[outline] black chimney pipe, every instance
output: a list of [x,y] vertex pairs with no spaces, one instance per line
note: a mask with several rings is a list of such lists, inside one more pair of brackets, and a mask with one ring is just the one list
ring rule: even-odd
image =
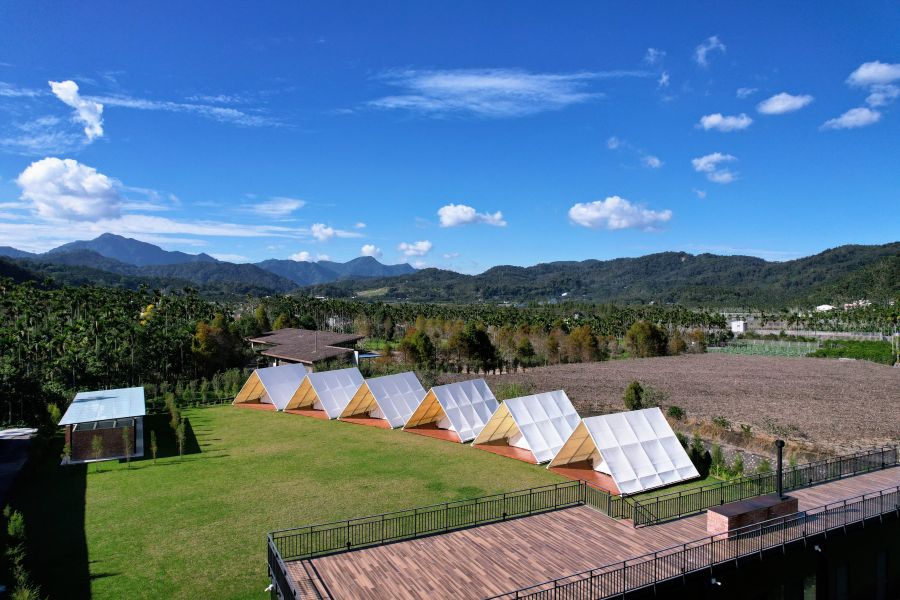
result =
[[779,499],[784,499],[783,492],[783,448],[785,443],[782,439],[775,440],[777,461],[776,472],[776,493]]

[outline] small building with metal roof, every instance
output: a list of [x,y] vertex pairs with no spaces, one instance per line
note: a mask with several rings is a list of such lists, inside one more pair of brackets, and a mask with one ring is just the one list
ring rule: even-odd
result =
[[143,418],[146,414],[144,391],[143,387],[127,388],[81,392],[77,394],[58,424],[65,427],[65,440],[69,450],[69,462],[74,463],[142,457],[144,452],[143,435]]

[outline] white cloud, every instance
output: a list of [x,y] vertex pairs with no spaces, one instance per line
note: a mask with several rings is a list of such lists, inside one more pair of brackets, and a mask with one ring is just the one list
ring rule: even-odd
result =
[[707,191],[695,188],[693,190],[698,199],[705,199],[707,196]]
[[308,251],[301,251],[289,256],[288,259],[299,262],[311,262],[326,261],[330,260],[329,255],[325,254],[316,254],[315,257]]
[[879,107],[889,105],[900,96],[900,87],[890,84],[883,85],[874,85],[870,88],[871,92],[866,99],[867,104],[873,107]]
[[476,224],[481,223],[496,226],[503,227],[507,224],[503,217],[502,212],[498,211],[494,213],[479,213],[472,207],[461,204],[450,204],[440,208],[437,213],[439,217],[441,227],[453,227],[470,224]]
[[782,114],[798,110],[810,104],[814,98],[810,95],[793,95],[782,92],[771,97],[761,102],[757,106],[757,111],[763,114],[773,115],[776,114]]
[[664,163],[658,157],[651,155],[644,155],[641,160],[644,165],[650,168],[657,169],[662,167]]
[[117,217],[120,213],[122,199],[112,179],[93,168],[82,164],[72,159],[62,159],[50,157],[31,163],[18,177],[16,181],[22,190],[21,199],[32,202],[41,217],[55,219],[84,220],[94,220]]
[[354,228],[357,229],[362,229],[366,228],[367,224],[363,222],[358,222],[354,224]]
[[450,252],[448,253],[444,253],[442,254],[442,258],[447,259],[447,260],[454,259],[460,256],[460,252]]
[[609,149],[613,150],[617,149],[621,145],[621,141],[616,136],[612,136],[607,139],[606,145]]
[[244,263],[249,262],[250,259],[247,257],[239,254],[219,253],[212,253],[211,256],[216,259],[222,261],[236,263]]
[[403,242],[398,245],[398,250],[408,257],[421,257],[426,255],[431,251],[433,244],[427,240],[410,243]]
[[424,260],[419,259],[417,260],[412,261],[412,266],[417,269],[423,269],[429,267],[428,262]]
[[373,244],[364,244],[360,250],[361,256],[365,256],[377,258],[380,258],[383,254],[381,249],[377,247]]
[[44,116],[20,123],[15,123],[14,127],[19,132],[0,139],[0,146],[14,152],[28,156],[40,155],[45,156],[55,154],[61,154],[81,149],[85,144],[89,143],[84,136],[68,131],[63,131],[58,127],[60,120],[52,116]]
[[736,97],[740,99],[744,99],[754,94],[758,91],[758,88],[748,87],[741,87],[736,90]]
[[261,215],[272,218],[284,217],[305,206],[306,201],[299,199],[287,197],[276,196],[267,201],[254,204],[249,206],[249,210]]
[[671,210],[653,211],[632,203],[627,200],[617,196],[612,196],[605,199],[587,203],[578,203],[572,206],[569,211],[569,217],[573,223],[587,228],[616,230],[631,228],[638,228],[646,230],[652,230],[658,225],[668,222],[672,216]]
[[713,129],[723,132],[739,131],[745,129],[751,125],[753,121],[749,116],[743,113],[736,116],[726,116],[719,113],[702,116],[697,126],[707,131]]
[[336,229],[321,223],[316,223],[311,226],[310,231],[311,235],[320,242],[325,242],[335,237],[342,238],[355,238],[362,237],[361,233]]
[[653,48],[652,47],[647,49],[644,58],[644,62],[649,65],[654,65],[660,63],[664,59],[666,55],[666,51]]
[[668,87],[670,83],[670,77],[667,71],[663,71],[657,81],[657,88],[663,88]]
[[18,87],[5,82],[0,82],[0,97],[35,97],[43,95],[46,93],[41,90]]
[[720,41],[716,35],[710,37],[702,43],[696,47],[694,57],[695,62],[702,67],[707,67],[709,63],[708,60],[708,54],[715,50],[721,51],[723,54],[726,50],[726,46]]
[[848,110],[839,117],[828,120],[822,125],[821,129],[847,129],[864,127],[875,123],[879,121],[881,117],[881,113],[871,109],[863,107],[859,107]]
[[103,122],[102,118],[103,108],[102,104],[93,100],[84,98],[78,93],[79,87],[74,81],[68,80],[61,82],[48,81],[54,95],[60,100],[69,106],[75,109],[74,119],[84,125],[84,132],[89,142],[103,135]]
[[488,118],[504,118],[519,117],[561,109],[593,100],[601,95],[586,88],[594,80],[617,77],[644,77],[652,74],[642,71],[621,71],[562,73],[533,73],[521,70],[500,69],[415,70],[391,71],[381,77],[384,81],[403,90],[401,94],[387,96],[370,101],[369,106],[382,109],[404,110],[438,116],[454,114],[466,114]]
[[696,172],[705,174],[708,180],[716,183],[725,184],[733,182],[737,178],[737,174],[722,166],[723,163],[732,162],[738,159],[734,156],[718,152],[692,159],[692,165]]
[[850,74],[846,82],[851,86],[862,87],[889,84],[900,79],[900,63],[893,64],[881,62],[877,61],[868,62],[863,64]]

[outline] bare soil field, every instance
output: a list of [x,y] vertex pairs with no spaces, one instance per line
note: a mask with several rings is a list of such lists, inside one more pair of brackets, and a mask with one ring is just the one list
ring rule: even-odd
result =
[[[738,428],[738,424],[749,424],[755,436],[780,437],[827,452],[846,452],[883,444],[897,444],[900,439],[900,369],[863,361],[843,361],[831,359],[698,354],[659,358],[615,360],[598,363],[571,364],[537,368],[517,373],[485,376],[492,387],[503,382],[518,382],[533,385],[536,392],[563,388],[583,416],[624,410],[621,394],[633,378],[665,392],[670,396],[663,406],[676,405],[684,409],[689,420],[697,419],[708,422],[722,415]],[[468,378],[463,376],[445,376],[448,381]]]

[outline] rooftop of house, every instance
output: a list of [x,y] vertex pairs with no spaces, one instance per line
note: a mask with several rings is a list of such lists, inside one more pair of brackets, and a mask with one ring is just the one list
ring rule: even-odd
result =
[[308,364],[339,357],[354,352],[352,345],[366,336],[350,334],[292,328],[285,328],[275,331],[267,332],[249,339],[250,343],[266,345],[266,349],[260,350],[262,355],[274,358]]

